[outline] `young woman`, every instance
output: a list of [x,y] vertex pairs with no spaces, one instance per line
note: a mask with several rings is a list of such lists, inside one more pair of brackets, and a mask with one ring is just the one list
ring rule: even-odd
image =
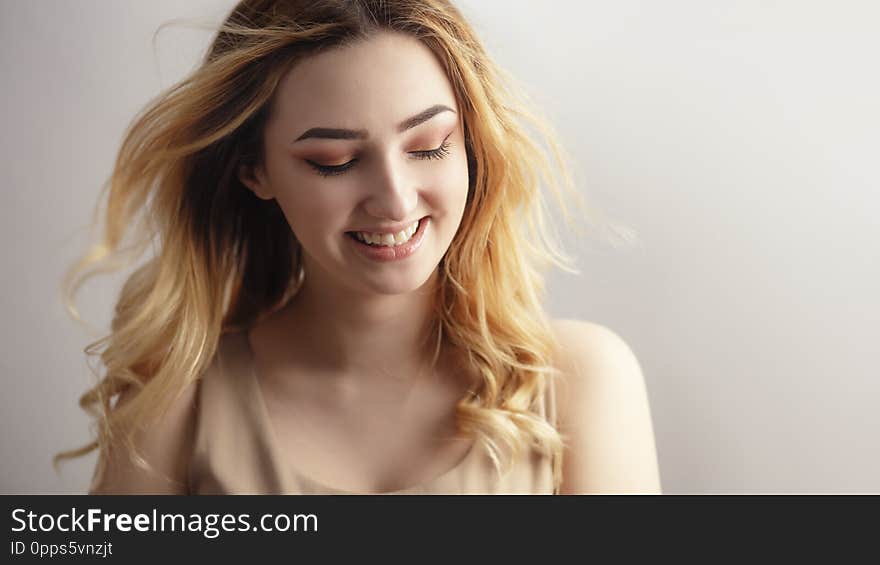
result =
[[157,252],[124,284],[110,334],[86,351],[101,347],[106,376],[80,400],[98,416],[97,440],[66,457],[100,449],[92,493],[538,493],[659,492],[660,484],[647,394],[637,360],[619,336],[598,324],[546,318],[540,267],[549,261],[567,267],[548,236],[539,184],[543,178],[558,196],[569,178],[552,136],[545,137],[558,161],[555,170],[516,120],[527,114],[458,11],[446,1],[339,0],[335,1],[244,0],[228,16],[199,70],[154,101],[129,128],[109,186],[104,240],[73,272],[122,253],[127,230],[140,227],[131,249],[138,253],[155,243]]

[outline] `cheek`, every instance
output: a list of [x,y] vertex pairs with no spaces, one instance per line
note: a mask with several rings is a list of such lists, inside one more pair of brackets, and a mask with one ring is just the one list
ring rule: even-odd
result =
[[335,228],[343,222],[344,218],[340,218],[340,211],[345,209],[347,204],[341,197],[333,196],[310,187],[295,188],[278,195],[278,203],[285,215],[291,227],[300,239],[312,239],[318,235],[309,236],[309,234],[324,233]]
[[423,193],[422,196],[427,205],[427,209],[435,216],[436,226],[442,234],[441,240],[450,240],[458,229],[466,207],[468,191],[468,175],[466,158],[450,162],[444,168],[442,174],[434,178],[430,189]]
[[467,198],[469,181],[468,176],[467,160],[463,155],[455,160],[456,161],[449,171],[449,175],[446,183],[446,193],[450,212],[454,211],[460,217],[464,209]]
[[320,238],[320,234],[343,225],[345,218],[340,218],[340,212],[348,209],[351,204],[348,200],[350,191],[344,190],[331,190],[327,183],[322,183],[321,179],[298,168],[292,159],[285,155],[273,155],[269,165],[275,197],[291,228],[301,241],[313,241]]

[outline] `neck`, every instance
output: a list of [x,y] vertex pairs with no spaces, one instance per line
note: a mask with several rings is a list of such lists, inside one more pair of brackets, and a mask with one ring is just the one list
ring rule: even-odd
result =
[[432,304],[437,277],[436,269],[422,286],[410,292],[386,294],[356,290],[334,282],[332,277],[325,276],[319,268],[313,268],[307,263],[303,285],[283,309],[280,320],[282,334],[296,341],[296,349],[302,354],[309,365],[328,374],[357,377],[357,379],[394,377],[407,380],[416,378],[420,372],[425,371],[433,356],[435,343],[428,339],[431,333]]

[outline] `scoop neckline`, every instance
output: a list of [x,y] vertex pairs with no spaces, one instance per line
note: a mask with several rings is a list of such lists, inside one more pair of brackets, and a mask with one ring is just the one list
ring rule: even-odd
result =
[[465,454],[450,468],[429,480],[396,490],[359,492],[339,488],[328,485],[302,472],[284,458],[277,439],[278,437],[270,419],[266,402],[258,378],[254,354],[250,341],[248,329],[239,332],[240,337],[246,357],[246,370],[248,383],[257,408],[257,419],[263,431],[262,436],[276,466],[285,476],[292,474],[298,480],[309,484],[316,490],[335,494],[350,495],[390,495],[410,493],[416,491],[424,490],[436,485],[449,477],[462,468],[477,453],[477,441],[473,440]]

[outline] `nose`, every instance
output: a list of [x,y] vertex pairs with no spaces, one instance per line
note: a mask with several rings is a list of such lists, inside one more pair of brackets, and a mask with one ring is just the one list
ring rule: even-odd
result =
[[412,220],[418,205],[419,195],[415,175],[407,171],[407,165],[402,158],[388,156],[376,165],[374,173],[367,181],[370,185],[366,188],[367,196],[364,203],[364,210],[372,217],[397,222]]

